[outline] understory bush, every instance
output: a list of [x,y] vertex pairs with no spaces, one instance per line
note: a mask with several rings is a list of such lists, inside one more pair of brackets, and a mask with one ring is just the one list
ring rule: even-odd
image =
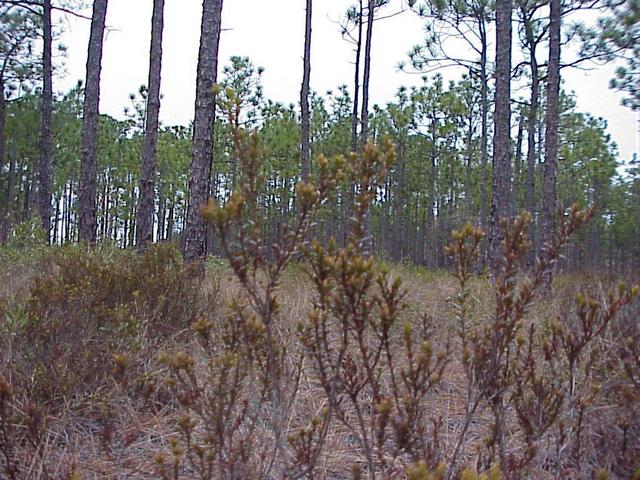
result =
[[[202,210],[206,219],[216,228],[239,288],[224,315],[203,315],[192,326],[200,347],[162,356],[170,384],[181,407],[169,451],[156,457],[160,477],[167,479],[192,478],[291,478],[416,479],[627,478],[638,474],[638,417],[631,414],[638,408],[637,321],[620,314],[638,294],[638,287],[623,284],[599,291],[578,291],[574,299],[564,298],[547,283],[570,237],[593,217],[593,211],[572,207],[560,217],[555,238],[541,250],[532,268],[524,266],[531,244],[526,234],[531,217],[526,213],[502,225],[502,240],[495,273],[485,295],[492,299],[481,309],[472,292],[482,231],[470,225],[454,232],[448,251],[459,287],[450,302],[449,318],[439,319],[406,311],[407,289],[372,258],[368,250],[367,226],[369,207],[394,160],[393,146],[365,147],[361,156],[331,161],[318,159],[318,178],[297,185],[298,217],[281,226],[280,241],[271,244],[256,213],[261,208],[264,177],[260,177],[261,146],[258,138],[241,130],[230,115],[238,157],[244,173],[243,184],[223,207],[212,202]],[[315,210],[331,196],[343,175],[356,187],[349,238],[343,247],[332,240],[326,246],[306,237]],[[311,307],[303,316],[287,320],[281,304],[283,270],[297,252],[304,257]],[[540,300],[556,302],[562,307],[547,317],[530,312]]]
[[39,272],[32,278],[26,302],[12,313],[19,321],[4,325],[8,347],[15,352],[11,366],[11,374],[32,399],[40,403],[52,404],[94,393],[108,381],[112,354],[135,351],[143,346],[149,348],[160,339],[173,334],[189,325],[194,319],[197,297],[195,287],[183,265],[179,253],[173,245],[163,244],[150,247],[143,255],[117,250],[94,250],[80,246],[65,246],[53,250],[39,261]]

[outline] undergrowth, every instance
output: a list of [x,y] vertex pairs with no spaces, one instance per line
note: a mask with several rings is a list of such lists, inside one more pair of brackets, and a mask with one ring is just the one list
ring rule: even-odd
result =
[[[229,265],[211,264],[204,283],[194,283],[171,246],[155,246],[141,257],[129,252],[102,253],[78,247],[59,248],[44,256],[28,284],[28,296],[4,304],[0,382],[0,475],[10,479],[123,477],[177,479],[452,479],[640,478],[640,340],[638,287],[624,284],[561,282],[547,290],[545,280],[556,268],[563,248],[594,213],[574,206],[561,216],[556,234],[531,267],[527,267],[529,214],[502,223],[503,239],[496,274],[489,279],[475,275],[482,231],[469,224],[454,232],[447,251],[453,266],[452,277],[377,262],[368,252],[367,223],[369,207],[394,161],[393,145],[367,146],[359,156],[317,159],[316,176],[296,187],[296,214],[269,236],[259,214],[264,205],[263,146],[258,136],[240,128],[238,103],[228,94],[225,105],[242,174],[239,188],[223,206],[212,201],[201,209],[204,217],[216,230]],[[77,453],[64,461],[66,446],[52,447],[51,432],[60,428],[60,412],[98,393],[109,392],[101,416],[109,420],[98,436],[101,471]],[[355,185],[353,220],[346,245],[310,239],[319,210],[336,196],[343,181]]]

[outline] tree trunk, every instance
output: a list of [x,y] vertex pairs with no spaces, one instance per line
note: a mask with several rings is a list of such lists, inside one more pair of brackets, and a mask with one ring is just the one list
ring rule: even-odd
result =
[[43,0],[43,37],[44,41],[43,52],[43,80],[40,145],[41,153],[39,167],[39,185],[38,208],[42,226],[46,234],[47,242],[50,241],[52,207],[51,203],[52,189],[52,146],[51,129],[52,107],[52,36],[51,13],[51,0]]
[[189,197],[184,238],[184,258],[186,263],[199,262],[201,275],[204,273],[204,258],[206,254],[206,225],[200,213],[201,206],[206,202],[209,191],[212,153],[212,131],[215,117],[215,102],[213,90],[217,77],[218,51],[220,36],[223,0],[204,0],[197,74],[197,82],[192,146],[191,151],[191,161],[189,169]]
[[97,164],[97,138],[99,109],[101,65],[103,45],[103,38],[108,0],[94,0],[86,72],[86,77],[83,114],[83,124],[81,136],[81,158],[78,205],[79,214],[78,237],[79,241],[94,244],[96,240],[96,186]]
[[166,232],[166,240],[171,241],[173,240],[174,218],[175,196],[171,201],[169,209]]
[[360,143],[361,148],[367,143],[368,137],[368,119],[369,89],[371,65],[371,60],[372,38],[374,20],[375,4],[375,0],[369,0],[368,3],[367,28],[365,48],[364,69],[363,75],[362,98],[361,121]]
[[167,199],[160,193],[159,204],[158,218],[157,237],[157,242],[161,242],[165,240],[166,213],[166,209]]
[[464,190],[465,199],[464,206],[464,213],[463,218],[465,222],[470,221],[473,209],[472,180],[473,154],[474,144],[473,133],[474,135],[473,120],[473,110],[470,103],[468,122],[468,126],[466,142],[466,156],[465,167]]
[[511,0],[497,0],[496,5],[496,81],[494,125],[492,201],[489,232],[490,238],[490,265],[494,274],[498,272],[498,258],[501,239],[500,224],[500,219],[508,216],[511,148],[510,128],[511,124],[510,85],[511,78],[512,4]]
[[108,214],[109,204],[108,200],[109,196],[109,175],[105,173],[103,183],[101,208],[102,212],[102,220],[100,228],[101,236],[103,240],[107,240],[109,231],[108,227],[109,223],[109,216]]
[[24,193],[23,204],[23,209],[21,219],[20,221],[24,222],[29,220],[31,216],[32,206],[33,202],[34,176],[35,176],[33,170],[30,165],[27,165],[27,169],[25,173],[22,189]]
[[[560,0],[550,0],[549,39],[549,54],[547,84],[547,101],[545,133],[545,148],[544,181],[542,208],[542,234],[543,244],[547,244],[552,241],[555,227],[556,197],[556,180],[557,174],[558,152],[559,106],[560,76],[559,68],[560,58],[560,38],[562,9]],[[548,286],[551,281],[551,274],[545,279]]]
[[[358,144],[358,124],[360,91],[360,63],[362,47],[363,25],[363,0],[359,0],[358,21],[358,31],[356,47],[354,82],[354,97],[351,121],[351,141],[350,145],[352,154],[357,154]],[[355,189],[355,185],[350,183],[347,185],[348,189],[346,196],[346,204],[343,211],[342,228],[342,233],[343,245],[346,245],[351,228],[351,219],[353,215]]]
[[310,59],[311,53],[312,15],[312,0],[306,0],[306,9],[305,32],[303,79],[301,90],[301,161],[302,180],[307,181],[310,174],[311,166],[310,135],[310,118],[309,95],[311,64]]
[[66,217],[65,221],[66,225],[65,232],[65,242],[69,242],[73,240],[72,227],[72,203],[74,188],[73,184],[73,180],[70,180],[68,187],[68,191],[66,197]]
[[127,213],[128,218],[130,222],[130,233],[126,245],[129,246],[135,246],[136,233],[137,229],[136,213],[135,190],[135,183],[133,180],[133,176],[131,173],[128,178],[128,183],[131,187],[130,188],[128,200],[129,206],[129,210]]
[[520,195],[522,160],[522,148],[525,118],[524,112],[521,109],[519,117],[514,165],[514,170],[512,186],[512,196],[510,214],[515,215],[519,214],[520,208]]
[[354,83],[354,92],[353,111],[351,121],[351,152],[355,154],[358,144],[358,137],[357,133],[358,125],[358,120],[360,93],[360,63],[362,47],[363,25],[363,1],[359,0],[358,28],[358,32],[356,48]]
[[60,204],[61,200],[61,196],[54,196],[54,220],[51,239],[51,244],[58,244],[58,240],[60,221],[61,208]]
[[153,6],[149,70],[148,79],[148,93],[145,124],[145,134],[143,143],[141,163],[141,174],[139,182],[139,199],[137,213],[136,245],[139,251],[144,250],[147,244],[153,242],[155,186],[156,162],[156,151],[158,132],[160,101],[160,93],[162,58],[162,43],[164,23],[164,0],[154,0]]
[[[479,186],[480,202],[480,224],[484,231],[488,231],[487,211],[488,201],[487,188],[488,182],[487,178],[488,152],[488,132],[489,100],[487,67],[488,59],[488,42],[484,18],[479,18],[478,25],[480,34],[481,42],[480,77],[481,85],[481,147]],[[481,268],[485,267],[487,256],[487,242],[483,238],[480,248],[480,260]]]
[[[361,128],[360,135],[360,145],[362,151],[368,140],[369,134],[368,130],[369,100],[369,90],[371,66],[372,35],[374,22],[375,0],[369,0],[368,4],[367,27],[365,50],[363,79],[362,90]],[[367,212],[363,220],[364,223],[363,228],[364,238],[363,244],[365,252],[369,254],[373,254],[373,242],[370,233],[369,221],[370,212]]]
[[[528,111],[527,126],[527,149],[525,191],[525,210],[529,212],[535,220],[536,213],[536,201],[535,178],[537,151],[536,139],[537,137],[537,123],[539,104],[539,80],[538,65],[536,55],[537,41],[535,40],[531,24],[527,23],[525,27],[526,38],[530,51],[529,66],[531,73],[531,82],[530,103]],[[528,265],[532,265],[534,260],[535,254],[538,250],[536,243],[535,222],[533,222],[531,235],[533,243],[532,253],[526,256],[525,260]]]
[[[5,137],[6,108],[5,89],[3,75],[0,74],[0,172],[4,172],[6,138]],[[4,244],[7,240],[8,228],[8,219],[10,208],[9,209],[10,202],[8,182],[7,183],[6,191],[3,191],[2,178],[0,175],[0,197],[3,201],[3,205],[0,208],[0,244]]]
[[[405,172],[404,149],[404,140],[399,140],[396,147],[397,157],[396,165],[397,171],[397,191],[393,199],[394,205],[394,233],[392,242],[389,243],[392,250],[392,257],[395,261],[400,262],[405,258],[406,238],[405,212],[406,208],[405,195]],[[386,192],[391,193],[391,187]]]

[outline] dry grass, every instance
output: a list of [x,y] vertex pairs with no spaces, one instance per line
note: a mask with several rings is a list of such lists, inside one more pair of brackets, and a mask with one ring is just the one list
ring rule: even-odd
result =
[[[181,410],[175,398],[162,384],[163,368],[158,362],[158,351],[186,351],[193,355],[200,368],[206,368],[205,358],[188,330],[175,331],[174,335],[161,341],[145,330],[142,340],[150,345],[140,349],[130,376],[125,380],[113,378],[96,390],[46,407],[46,420],[41,442],[34,450],[24,420],[17,421],[17,454],[22,471],[20,479],[109,478],[157,478],[155,455],[171,450],[170,439],[176,436],[176,422]],[[407,307],[403,315],[428,333],[437,350],[450,343],[452,361],[448,364],[445,377],[427,399],[430,416],[437,422],[442,458],[450,458],[464,420],[466,377],[460,361],[460,346],[454,339],[451,298],[456,294],[456,281],[444,273],[431,273],[391,265],[392,275],[403,276]],[[304,354],[296,333],[298,324],[308,317],[315,291],[300,265],[289,266],[276,293],[281,306],[277,331],[292,360],[290,367],[294,370],[294,359],[303,358]],[[34,276],[38,274],[37,267],[21,268],[17,264],[0,270],[0,298],[4,307],[0,328],[3,333],[0,373],[11,381],[11,363],[25,352],[15,351],[7,327],[8,311],[18,311],[24,305]],[[343,424],[335,423],[329,432],[314,478],[325,479],[351,478],[351,466],[364,461],[352,433]],[[287,434],[294,434],[326,407],[326,400],[310,361],[304,359],[297,384],[292,387],[291,409],[287,418]],[[202,313],[221,319],[231,302],[243,297],[243,291],[231,272],[223,267],[210,270],[197,297],[204,299]],[[541,325],[564,312],[567,303],[577,290],[575,279],[561,278],[557,281],[555,294],[542,301],[536,301],[531,309],[530,321]],[[483,465],[486,450],[484,442],[491,430],[491,413],[485,409],[473,421],[462,463],[474,467]],[[483,279],[475,279],[470,288],[474,318],[489,316],[494,308],[490,283]],[[17,391],[11,401],[19,418],[28,408],[29,396]],[[256,451],[261,443],[268,444],[272,439],[269,429],[255,433]],[[520,444],[514,422],[511,418],[510,448],[518,449]],[[598,408],[604,419],[611,419],[604,404]],[[618,341],[610,336],[602,342]],[[404,472],[403,465],[398,464],[398,472]],[[112,369],[115,365],[104,365],[104,369]],[[625,478],[613,473],[610,478]]]

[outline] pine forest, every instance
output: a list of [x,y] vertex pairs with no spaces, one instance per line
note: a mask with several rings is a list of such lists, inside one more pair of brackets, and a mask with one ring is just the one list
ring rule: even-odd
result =
[[[0,479],[343,479],[396,480],[640,479],[640,158],[638,154],[640,123],[621,120],[640,110],[640,0],[249,0],[244,7],[220,0],[0,0]],[[192,30],[197,36],[189,84],[177,82],[172,45]],[[142,64],[145,83],[126,85],[129,97],[116,97],[113,79]],[[112,53],[129,7],[137,45]],[[251,46],[276,41],[284,31],[290,48],[250,56]],[[274,38],[245,37],[244,24],[268,26]],[[179,107],[182,124],[169,111],[177,91],[188,92],[189,104]],[[617,104],[594,113],[583,107],[613,97]],[[295,82],[294,93],[276,84],[274,74]],[[592,85],[589,97],[568,87],[580,82]],[[608,88],[596,87],[595,76],[610,71]],[[385,72],[380,61],[390,55],[396,63]],[[197,7],[198,24],[184,12]]]

